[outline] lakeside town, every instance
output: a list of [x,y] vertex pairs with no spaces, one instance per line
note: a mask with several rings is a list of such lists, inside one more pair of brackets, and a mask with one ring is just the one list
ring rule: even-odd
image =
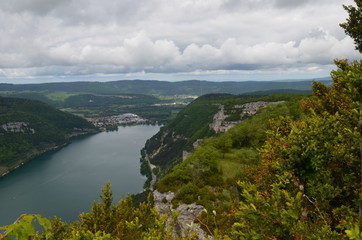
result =
[[90,122],[97,127],[98,127],[102,130],[114,130],[118,128],[116,127],[120,125],[137,124],[145,123],[148,121],[147,120],[141,117],[136,114],[130,113],[127,113],[118,115],[101,117],[90,118],[86,118],[86,120]]

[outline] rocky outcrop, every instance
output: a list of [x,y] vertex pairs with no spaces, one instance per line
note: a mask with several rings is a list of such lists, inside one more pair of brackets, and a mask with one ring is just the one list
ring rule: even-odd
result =
[[272,104],[278,104],[284,102],[284,101],[271,102],[260,101],[256,102],[252,102],[240,105],[235,105],[234,108],[242,108],[241,119],[245,117],[254,115],[259,109],[269,105]]
[[236,110],[241,109],[240,117],[238,121],[226,121],[227,117],[229,117],[229,115],[225,113],[224,107],[223,105],[219,105],[219,111],[214,115],[212,124],[210,124],[210,128],[214,130],[216,133],[225,132],[242,121],[245,118],[256,114],[256,113],[259,109],[271,104],[278,104],[284,102],[282,101],[272,102],[258,101],[256,102],[252,102],[240,105],[234,105],[234,109]]
[[224,109],[224,105],[219,105],[219,111],[215,114],[213,118],[213,122],[211,123],[209,127],[215,131],[216,133],[221,132],[225,132],[223,124],[225,119],[226,119],[227,115],[225,115]]
[[162,215],[166,215],[168,218],[168,222],[171,223],[172,221],[172,212],[178,212],[177,218],[174,224],[173,229],[175,236],[182,237],[186,237],[187,233],[191,231],[192,232],[197,234],[199,239],[205,239],[205,232],[203,231],[198,223],[194,223],[195,219],[198,218],[205,209],[203,206],[195,204],[182,204],[175,209],[174,210],[171,201],[176,196],[174,192],[161,193],[156,190],[153,192],[154,196],[154,206],[157,211]]
[[34,129],[29,127],[29,123],[25,122],[7,122],[9,123],[2,124],[0,127],[1,128],[7,133],[18,133],[31,134],[35,134],[35,130]]
[[157,176],[154,173],[153,169],[157,167],[156,166],[150,163],[149,157],[147,153],[146,152],[144,159],[145,161],[146,159],[148,166],[149,164],[149,168],[151,172],[151,179],[149,188],[151,191],[154,190],[155,185],[157,180]]
[[154,206],[157,211],[161,214],[169,214],[171,209],[172,209],[172,204],[171,202],[174,197],[175,197],[175,193],[173,192],[160,193],[160,192],[156,190],[153,192],[154,202]]
[[185,161],[187,158],[189,156],[193,153],[185,150],[183,150],[182,155],[182,161]]

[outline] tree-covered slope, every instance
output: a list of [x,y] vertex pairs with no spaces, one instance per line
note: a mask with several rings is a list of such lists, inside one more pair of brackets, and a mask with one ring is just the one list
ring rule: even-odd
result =
[[142,173],[146,173],[151,170],[147,166],[148,164],[146,159],[150,160],[150,163],[158,166],[162,172],[165,172],[182,159],[182,151],[192,148],[192,143],[198,139],[214,134],[212,130],[209,128],[209,124],[213,122],[213,116],[217,113],[218,109],[217,103],[223,100],[227,95],[220,94],[218,95],[209,95],[201,97],[191,103],[178,113],[177,116],[161,128],[159,132],[146,142],[145,146],[142,152],[143,157],[142,162]]
[[65,144],[69,138],[74,135],[81,134],[96,130],[94,126],[82,118],[60,111],[44,103],[38,101],[18,98],[6,98],[0,97],[0,176],[9,170],[30,159],[40,153],[58,146]]
[[267,137],[266,132],[272,129],[270,119],[277,119],[282,116],[287,116],[293,119],[299,119],[302,115],[300,104],[300,97],[295,97],[286,102],[268,106],[259,110],[255,115],[243,121],[226,132],[209,138],[203,141],[186,160],[177,165],[158,182],[157,186],[157,190],[161,192],[166,192],[171,191],[176,194],[172,201],[175,206],[184,203],[189,204],[194,203],[202,205],[210,212],[214,210],[220,213],[219,217],[221,222],[226,220],[222,214],[231,211],[232,206],[238,202],[238,189],[237,182],[244,179],[248,171],[260,164],[262,154],[259,150],[263,145]]
[[[158,184],[158,191],[175,191],[172,204],[191,203],[202,204],[206,209],[189,223],[184,237],[172,233],[176,217],[176,213],[168,223],[149,203],[141,204],[139,208],[132,206],[132,201],[128,198],[115,205],[112,204],[112,197],[108,184],[103,191],[100,203],[94,203],[89,213],[80,214],[80,222],[67,224],[56,218],[51,222],[38,216],[24,215],[14,224],[3,228],[5,236],[34,236],[52,239],[133,239],[135,235],[139,239],[198,239],[197,235],[192,235],[196,222],[204,229],[204,233],[215,239],[361,239],[359,210],[361,206],[360,184],[361,150],[361,76],[362,62],[351,63],[339,61],[337,70],[333,72],[334,83],[331,89],[320,83],[315,83],[312,97],[302,100],[290,98],[286,102],[268,106],[225,133],[207,139],[184,161],[176,166]],[[37,219],[46,230],[36,233],[31,224],[31,219]],[[244,100],[233,98],[224,101],[244,102]],[[163,202],[167,203],[169,199],[163,198]]]
[[[36,84],[0,84],[0,96],[9,97],[25,98],[39,100],[66,111],[87,118],[108,116],[129,113],[133,113],[152,122],[164,123],[172,119],[176,114],[180,110],[198,96],[213,93],[241,94],[251,92],[255,95],[285,94],[289,93],[300,94],[308,94],[311,92],[312,80],[288,81],[276,82],[278,81],[259,82],[255,81],[237,82],[216,82],[193,80],[187,81],[173,82],[149,80],[120,80],[122,81],[104,82],[68,82]],[[328,83],[328,78],[323,80]]]
[[[147,162],[151,163],[156,170],[154,171],[158,178],[162,176],[170,170],[174,165],[178,163],[205,138],[213,136],[218,133],[217,128],[227,129],[229,125],[234,125],[250,115],[242,114],[245,104],[256,103],[266,103],[264,104],[275,102],[289,100],[297,97],[297,95],[279,95],[261,96],[222,94],[207,94],[195,100],[178,113],[176,117],[161,128],[159,132],[146,142],[144,149],[142,151],[143,155],[142,164],[142,173],[147,175],[150,182],[151,174]],[[223,119],[219,119],[218,114],[221,114]],[[258,105],[254,107],[258,110]]]
[[[19,92],[23,91],[38,92],[57,92],[80,93],[107,94],[115,94],[126,93],[154,95],[192,95],[199,96],[210,93],[221,93],[240,94],[248,92],[261,91],[275,89],[311,90],[313,78],[309,80],[289,81],[249,81],[239,82],[235,81],[221,82],[217,82],[194,80],[174,82],[150,80],[124,80],[109,82],[82,82],[29,84],[0,84],[0,92]],[[330,83],[330,79],[323,79],[322,81],[326,83]]]

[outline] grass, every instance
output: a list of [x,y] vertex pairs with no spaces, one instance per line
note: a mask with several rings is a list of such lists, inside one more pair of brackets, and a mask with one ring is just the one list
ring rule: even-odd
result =
[[242,173],[245,167],[245,164],[241,164],[237,162],[228,160],[227,160],[220,161],[219,166],[219,167],[222,173],[224,181],[225,180],[230,178],[234,178],[238,173],[239,175],[241,171]]
[[222,174],[224,180],[228,179],[233,178],[243,172],[245,168],[258,164],[258,160],[260,159],[259,153],[255,150],[251,148],[241,148],[239,149],[232,149],[228,154],[227,152],[222,160],[221,158],[219,162],[218,163],[218,168],[221,170]]
[[78,94],[72,94],[64,92],[50,92],[52,93],[48,93],[44,95],[51,100],[59,102],[64,102],[68,97],[73,96]]
[[171,117],[173,120],[174,116],[175,118],[176,116],[180,110],[171,110]]

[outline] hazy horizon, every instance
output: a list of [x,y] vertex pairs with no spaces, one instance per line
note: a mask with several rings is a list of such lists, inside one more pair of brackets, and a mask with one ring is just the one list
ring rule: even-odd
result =
[[318,78],[328,76],[331,70],[335,69],[333,59],[347,58],[351,60],[360,59],[361,54],[355,50],[353,40],[345,34],[339,24],[345,22],[348,15],[342,5],[354,4],[353,0],[261,0],[257,1],[221,0],[191,0],[179,1],[145,0],[136,1],[128,0],[81,0],[77,1],[65,0],[54,1],[42,0],[14,0],[0,2],[1,33],[0,50],[0,83],[22,83],[72,81],[111,81],[121,79],[153,79],[173,81],[192,79],[202,79],[210,81],[232,81]]
[[129,81],[133,81],[137,80],[146,81],[150,81],[173,82],[196,81],[219,82],[273,82],[296,82],[301,81],[324,80],[328,80],[332,78],[328,76],[324,76],[326,77],[308,78],[296,78],[292,79],[288,78],[284,79],[272,79],[268,80],[260,79],[247,80],[249,79],[241,80],[218,80],[196,79],[184,79],[180,80],[152,79],[119,79],[113,80],[107,79],[100,80],[99,78],[95,79],[87,80],[82,80],[66,79],[68,80],[63,79],[63,81],[59,80],[58,81],[54,80],[48,80],[22,81],[20,80],[18,81],[0,82],[0,84],[33,84],[56,83],[61,83],[84,82],[104,82]]

